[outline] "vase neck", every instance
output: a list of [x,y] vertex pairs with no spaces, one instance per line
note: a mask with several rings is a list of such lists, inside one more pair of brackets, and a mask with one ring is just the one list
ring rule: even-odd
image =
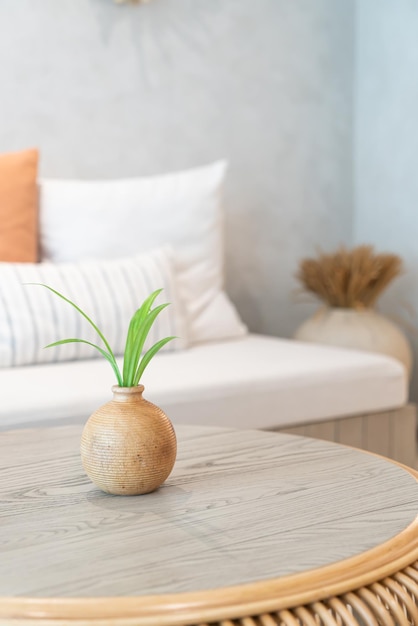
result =
[[367,313],[371,312],[375,312],[374,307],[335,307],[326,306],[322,310],[329,312],[343,314],[345,315],[350,314]]
[[112,388],[113,396],[113,400],[117,402],[125,402],[129,400],[141,400],[144,389],[144,385],[139,385],[131,387],[121,387],[115,384]]

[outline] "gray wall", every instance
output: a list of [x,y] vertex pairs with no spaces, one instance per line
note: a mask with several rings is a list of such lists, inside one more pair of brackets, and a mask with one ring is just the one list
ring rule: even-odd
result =
[[418,134],[418,3],[414,0],[358,0],[357,9],[356,111],[355,138],[355,240],[373,242],[379,249],[397,252],[404,258],[407,272],[389,290],[381,301],[380,310],[402,322],[414,347],[416,365],[411,397],[418,400]]
[[344,0],[155,0],[145,6],[118,6],[106,0],[0,0],[0,151],[37,145],[42,153],[41,173],[53,177],[123,177],[181,169],[227,156],[231,164],[226,192],[227,228],[227,286],[244,319],[254,331],[289,335],[312,309],[312,305],[295,304],[293,275],[299,258],[313,252],[317,245],[330,249],[352,237],[352,115],[354,3]]

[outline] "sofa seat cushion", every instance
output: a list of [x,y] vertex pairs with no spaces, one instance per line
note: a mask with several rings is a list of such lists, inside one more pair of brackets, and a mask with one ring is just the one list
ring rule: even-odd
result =
[[[191,423],[246,428],[274,428],[396,408],[405,404],[407,399],[407,378],[403,366],[393,359],[380,355],[256,335],[250,335],[240,339],[196,346],[181,352],[157,355],[144,375],[145,397],[165,410],[174,423]],[[0,427],[59,419],[85,420],[92,411],[111,398],[110,388],[114,383],[112,370],[105,360],[87,360],[5,369],[0,372],[1,390]]]

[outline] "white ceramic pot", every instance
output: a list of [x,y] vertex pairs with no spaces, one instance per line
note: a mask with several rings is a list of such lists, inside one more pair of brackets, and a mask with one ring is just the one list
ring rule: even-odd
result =
[[312,317],[302,324],[293,337],[301,341],[318,343],[384,354],[395,358],[404,364],[410,378],[412,369],[412,352],[409,344],[403,332],[390,320],[371,309],[360,310],[337,308],[322,308]]

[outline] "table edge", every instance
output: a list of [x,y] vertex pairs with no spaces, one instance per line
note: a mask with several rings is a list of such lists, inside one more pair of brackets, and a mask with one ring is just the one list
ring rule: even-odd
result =
[[[134,597],[54,598],[0,597],[0,624],[6,619],[33,622],[40,620],[70,620],[75,624],[80,620],[100,620],[100,624],[114,624],[113,620],[118,619],[118,625],[171,626],[233,619],[296,607],[348,592],[371,584],[399,572],[418,561],[418,517],[400,533],[384,543],[358,555],[315,569],[282,577],[229,587],[172,594],[151,595]],[[377,454],[369,453],[394,464],[405,470],[418,481],[418,471]]]

